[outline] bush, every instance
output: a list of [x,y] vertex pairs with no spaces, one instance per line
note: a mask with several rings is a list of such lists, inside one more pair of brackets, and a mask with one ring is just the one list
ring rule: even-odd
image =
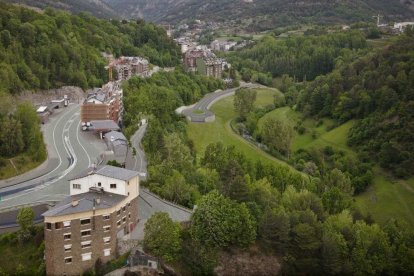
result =
[[16,233],[5,233],[0,236],[0,244],[13,244],[17,243],[18,240],[17,235]]

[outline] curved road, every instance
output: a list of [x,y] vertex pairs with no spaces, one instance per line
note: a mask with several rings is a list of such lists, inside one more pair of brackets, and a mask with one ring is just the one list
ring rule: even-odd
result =
[[103,150],[104,145],[95,142],[96,138],[91,135],[91,133],[80,132],[80,106],[75,104],[68,107],[51,117],[50,121],[45,125],[43,131],[45,142],[48,148],[49,160],[48,172],[42,176],[7,187],[0,189],[0,209],[8,208],[25,204],[32,204],[39,202],[58,201],[68,195],[69,191],[67,180],[75,176],[98,160],[99,156]]
[[215,117],[214,113],[208,109],[214,104],[214,103],[223,98],[228,97],[234,95],[235,91],[240,88],[256,88],[263,87],[257,84],[247,83],[241,83],[240,87],[228,89],[227,90],[219,91],[207,94],[198,102],[194,105],[190,107],[182,107],[181,115],[182,114],[187,117],[188,120],[192,122],[209,122],[214,121]]

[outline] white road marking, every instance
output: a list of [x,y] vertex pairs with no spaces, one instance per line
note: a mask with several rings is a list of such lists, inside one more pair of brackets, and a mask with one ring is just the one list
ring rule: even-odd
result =
[[90,167],[91,163],[91,159],[88,153],[80,141],[79,136],[79,132],[81,123],[79,120],[78,126],[76,132],[76,137],[78,142],[86,154],[88,158],[88,168]]

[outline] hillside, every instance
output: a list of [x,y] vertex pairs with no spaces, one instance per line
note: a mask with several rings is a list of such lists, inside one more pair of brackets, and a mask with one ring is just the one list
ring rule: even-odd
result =
[[106,60],[101,53],[106,52],[118,56],[141,56],[147,58],[151,63],[161,66],[173,66],[179,63],[179,50],[175,43],[167,36],[165,30],[144,22],[125,22],[101,20],[85,14],[77,16],[60,11],[47,10],[43,14],[29,9],[6,4],[0,2],[0,61],[0,90],[12,93],[17,93],[27,89],[31,90],[48,89],[68,85],[79,86],[84,89],[91,87],[98,87],[107,81]]
[[372,15],[379,13],[384,14],[387,20],[399,20],[413,18],[413,1],[387,0],[348,0],[344,1],[312,0],[306,1],[292,0],[256,0],[252,1],[240,0],[139,0],[103,0],[115,10],[120,11],[121,16],[130,18],[141,17],[148,20],[158,22],[170,22],[174,23],[189,19],[199,19],[217,21],[233,20],[247,24],[250,28],[259,29],[265,29],[270,27],[309,22],[316,23],[335,23],[371,20]]
[[10,3],[15,3],[38,8],[43,9],[49,7],[68,11],[74,14],[77,14],[81,12],[87,12],[97,17],[104,18],[114,18],[118,17],[117,13],[109,6],[100,0],[67,0],[63,1],[47,0],[4,0]]

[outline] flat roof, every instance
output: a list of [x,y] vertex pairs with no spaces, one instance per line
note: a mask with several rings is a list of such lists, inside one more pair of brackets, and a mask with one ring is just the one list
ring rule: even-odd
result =
[[[95,206],[95,210],[104,209],[110,208],[116,205],[127,197],[122,195],[112,193],[104,192],[100,192],[90,191],[90,192],[69,196],[64,199],[52,208],[41,215],[47,217],[52,217],[65,215],[79,213],[88,211],[92,211]],[[76,201],[78,204],[71,204]]]
[[90,121],[91,125],[90,129],[97,131],[107,131],[116,130],[120,130],[120,128],[117,123],[116,123],[112,120],[94,120]]

